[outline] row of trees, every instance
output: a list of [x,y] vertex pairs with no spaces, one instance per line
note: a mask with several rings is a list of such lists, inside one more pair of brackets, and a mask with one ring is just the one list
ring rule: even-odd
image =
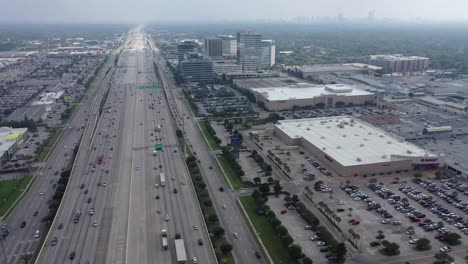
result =
[[194,185],[198,200],[204,216],[204,218],[210,234],[210,236],[215,246],[215,250],[218,260],[223,256],[229,254],[232,249],[232,245],[228,243],[225,237],[225,230],[221,226],[217,215],[215,210],[214,210],[212,201],[207,190],[206,189],[206,185],[204,181],[199,168],[195,156],[191,156],[186,159],[186,161]]
[[266,177],[271,175],[272,167],[267,163],[265,161],[261,155],[260,156],[256,150],[253,150],[250,155],[256,162],[263,171],[264,171]]
[[216,132],[208,120],[203,120],[202,122],[201,120],[201,125],[205,127],[208,133],[207,137],[208,136],[211,137],[215,142],[218,146],[220,145],[222,141],[216,136]]

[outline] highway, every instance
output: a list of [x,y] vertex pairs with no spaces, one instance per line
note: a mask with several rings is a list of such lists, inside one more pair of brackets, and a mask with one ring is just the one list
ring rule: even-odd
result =
[[[4,242],[7,263],[23,263],[21,257],[31,256],[38,247],[40,239],[35,239],[34,237],[36,230],[40,230],[42,237],[47,230],[46,224],[42,223],[40,220],[48,214],[48,202],[54,194],[53,184],[57,182],[61,171],[65,169],[69,161],[65,155],[72,156],[74,147],[79,143],[84,130],[80,127],[87,123],[87,119],[91,120],[94,116],[89,111],[95,103],[99,104],[103,89],[107,86],[109,80],[113,72],[112,65],[109,63],[103,68],[102,73],[80,105],[73,118],[63,128],[63,133],[47,160],[43,163],[35,174],[36,178],[29,189],[4,221],[9,226],[10,234]],[[0,255],[0,263],[5,263],[3,255]],[[20,224],[25,220],[26,226],[21,229]],[[114,55],[111,55],[109,61],[113,61]],[[40,192],[45,193],[40,196]]]
[[[162,90],[153,86],[159,82],[154,74],[152,53],[147,44],[147,37],[142,28],[138,27],[129,33],[111,82],[109,96],[95,131],[89,125],[84,136],[65,196],[45,244],[40,253],[37,263],[71,263],[70,254],[75,253],[73,263],[163,263],[177,263],[174,245],[175,234],[179,233],[184,240],[188,259],[196,257],[199,263],[215,263],[215,256],[208,243],[208,237],[196,199],[176,136],[174,123],[170,116],[169,109]],[[169,247],[167,251],[163,249],[161,243],[161,229],[168,229]],[[166,147],[155,156],[152,155],[155,144],[162,144]],[[157,186],[161,172],[166,174],[166,186]],[[73,219],[78,210],[81,214],[78,223],[74,223]],[[57,237],[58,244],[53,246],[50,242],[53,237]],[[197,242],[200,238],[205,242],[201,247]],[[99,165],[98,158],[102,157],[103,162]],[[90,209],[95,210],[92,215]]]
[[[213,205],[226,232],[227,239],[233,246],[233,253],[236,263],[265,263],[265,259],[258,259],[254,256],[256,251],[261,252],[258,245],[240,211],[236,202],[239,193],[230,189],[224,178],[220,169],[217,165],[214,155],[209,148],[202,135],[196,123],[195,119],[188,110],[179,89],[175,85],[164,60],[153,43],[150,43],[156,56],[155,62],[157,63],[162,83],[164,84],[167,89],[170,98],[169,101],[175,111],[177,118],[179,127],[185,131],[185,136],[200,162],[200,167],[203,173],[204,178],[213,201]],[[238,234],[239,238],[235,239],[233,235],[234,231]],[[223,187],[226,191],[220,192],[219,187]],[[226,210],[222,207],[226,204]],[[208,169],[211,165],[212,169]]]

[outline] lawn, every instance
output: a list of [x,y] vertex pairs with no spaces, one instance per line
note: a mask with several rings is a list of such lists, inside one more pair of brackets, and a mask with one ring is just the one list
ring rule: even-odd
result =
[[251,196],[243,196],[239,198],[239,199],[247,214],[256,232],[260,238],[268,253],[275,264],[295,263],[295,261],[290,257],[281,240],[275,234],[273,229],[270,224],[267,220],[265,216],[256,214],[256,209],[257,207],[255,202]]
[[216,157],[222,167],[225,176],[229,182],[233,189],[237,190],[241,188],[245,187],[240,177],[237,176],[236,173],[231,166],[231,164],[222,156],[218,156]]
[[204,137],[211,149],[211,150],[215,150],[219,149],[219,145],[214,141],[214,139],[211,134],[210,135],[206,126],[205,122],[198,122],[200,128],[204,136]]
[[45,144],[38,155],[38,160],[42,162],[48,157],[48,154],[52,149],[55,144],[59,138],[61,134],[62,130],[62,128],[55,128],[49,136],[46,141]]
[[5,215],[14,204],[15,202],[26,189],[28,185],[33,178],[32,176],[27,176],[23,179],[22,179],[14,180],[16,179],[0,181],[0,216],[3,218]]

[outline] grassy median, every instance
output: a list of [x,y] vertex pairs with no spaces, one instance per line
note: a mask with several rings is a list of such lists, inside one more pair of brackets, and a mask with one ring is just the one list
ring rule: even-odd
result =
[[291,258],[288,252],[284,247],[282,242],[275,233],[271,225],[267,220],[267,218],[263,215],[258,215],[256,211],[257,207],[256,203],[251,196],[243,196],[239,198],[239,200],[243,207],[255,230],[254,231],[260,238],[268,253],[275,264],[280,264],[295,263],[295,260]]
[[26,176],[26,177],[19,179],[6,180],[0,181],[0,216],[3,217],[15,203],[15,202],[21,195],[26,189],[29,184],[33,178],[32,176]]
[[216,135],[212,135],[209,131],[208,125],[209,125],[208,121],[201,121],[200,123],[199,121],[199,126],[211,150],[215,150],[219,149],[219,144],[216,142],[214,136]]

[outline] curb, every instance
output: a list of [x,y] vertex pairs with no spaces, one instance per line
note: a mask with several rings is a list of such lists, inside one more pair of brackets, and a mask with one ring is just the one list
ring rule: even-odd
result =
[[238,197],[236,200],[236,201],[242,212],[242,214],[247,221],[249,225],[248,225],[252,234],[254,234],[254,236],[257,241],[261,247],[261,249],[267,258],[269,263],[274,263],[274,262],[268,252],[261,239],[258,235],[255,228],[243,206]]

